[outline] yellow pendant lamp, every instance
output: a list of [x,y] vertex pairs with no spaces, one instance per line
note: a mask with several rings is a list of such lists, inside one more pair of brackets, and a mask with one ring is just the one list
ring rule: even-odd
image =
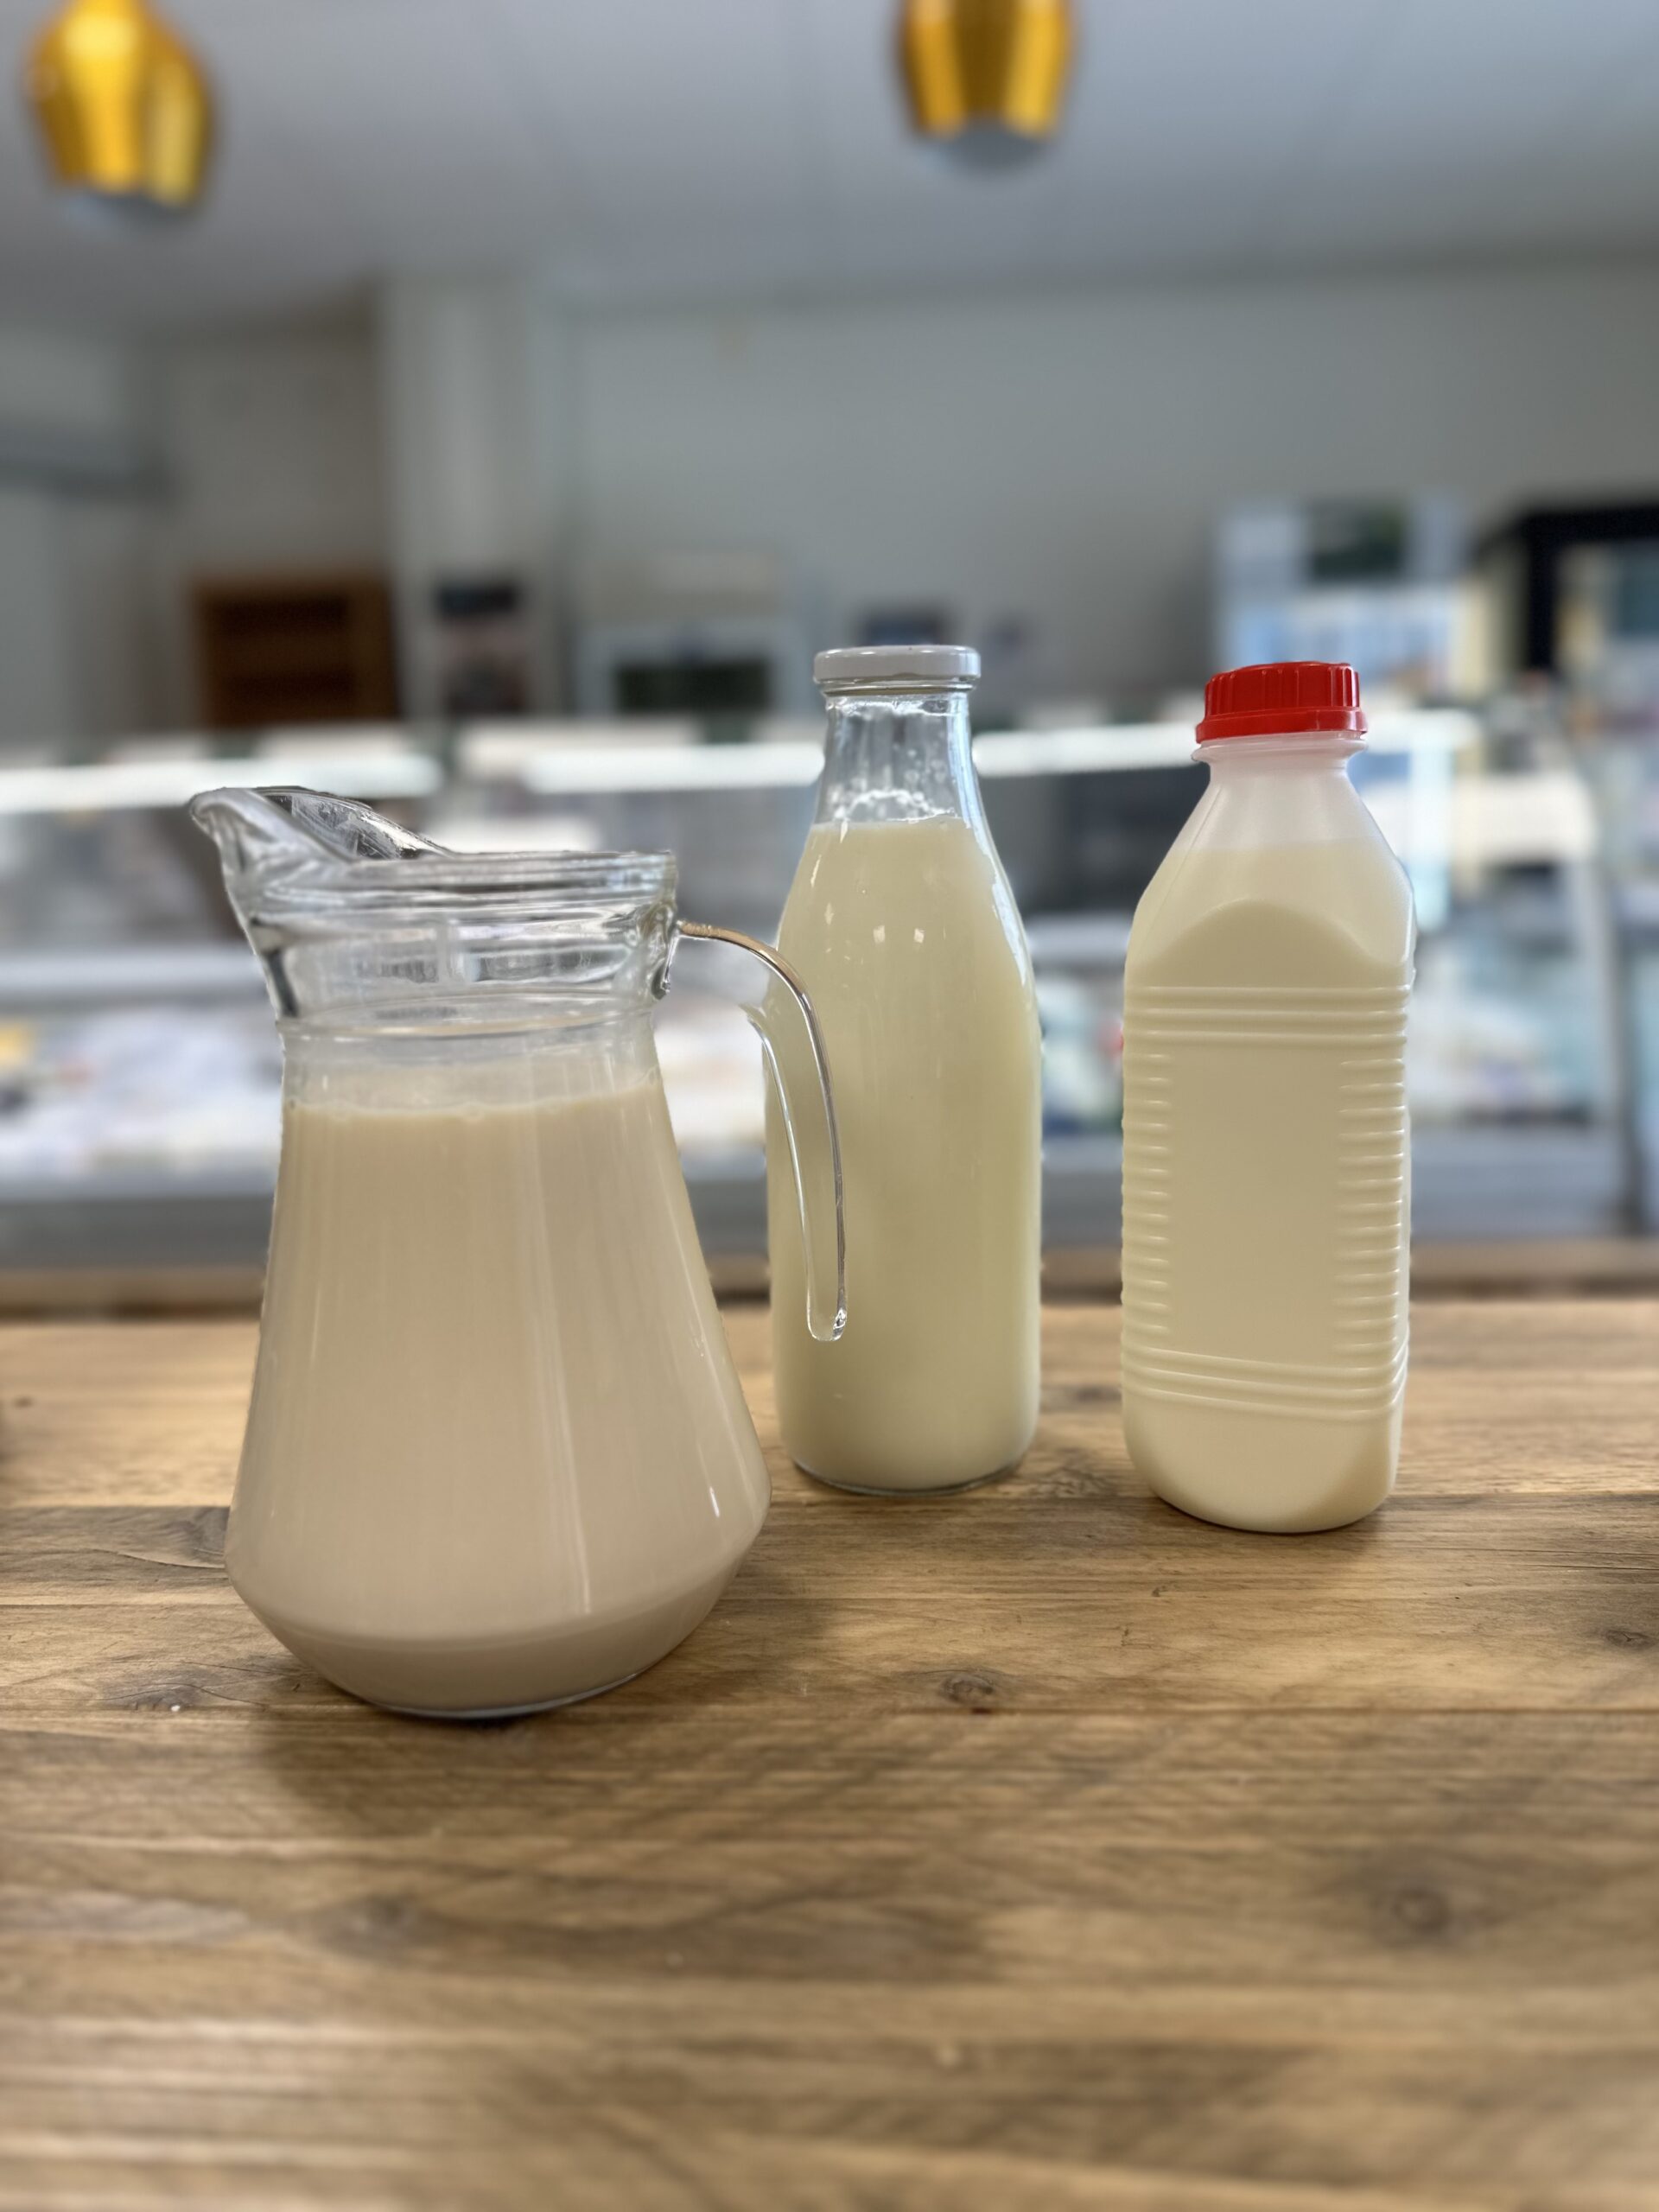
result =
[[902,0],[899,53],[912,116],[918,131],[975,166],[1004,166],[1027,157],[1053,137],[1058,126],[1072,58],[1073,29],[1070,0]]
[[212,96],[203,69],[183,41],[141,0],[69,0],[34,42],[23,85],[55,185],[82,203],[123,215],[179,215],[189,210],[202,191],[212,137]]

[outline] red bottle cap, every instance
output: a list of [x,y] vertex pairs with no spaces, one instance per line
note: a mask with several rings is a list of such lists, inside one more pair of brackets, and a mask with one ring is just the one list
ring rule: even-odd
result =
[[1360,702],[1358,678],[1353,666],[1344,664],[1301,660],[1249,666],[1215,675],[1205,686],[1205,713],[1196,731],[1200,744],[1229,738],[1305,732],[1350,732],[1362,736],[1369,727]]

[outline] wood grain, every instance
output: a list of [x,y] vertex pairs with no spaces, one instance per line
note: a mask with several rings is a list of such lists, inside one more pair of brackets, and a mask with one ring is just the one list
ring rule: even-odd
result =
[[1147,1499],[1120,1443],[1115,1310],[1051,1308],[1042,1433],[1019,1475],[968,1497],[891,1505],[810,1485],[776,1452],[762,1310],[731,1308],[728,1328],[775,1473],[775,1511],[726,1601],[683,1649],[625,1692],[557,1716],[475,1730],[392,1721],[335,1694],[274,1645],[227,1590],[219,1557],[254,1340],[239,1320],[0,1328],[0,2208],[538,2208],[897,2212],[1085,2207],[1179,2212],[1627,2212],[1659,2204],[1659,1304],[1433,1304],[1418,1315],[1402,1493],[1372,1523],[1322,1538],[1253,1539],[1194,1524]]

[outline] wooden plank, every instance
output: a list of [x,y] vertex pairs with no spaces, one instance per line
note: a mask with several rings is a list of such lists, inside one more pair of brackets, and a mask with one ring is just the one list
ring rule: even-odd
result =
[[[258,2142],[230,2145],[207,2170],[164,2145],[138,2166],[143,2146],[129,2138],[108,2139],[107,2158],[144,2182],[111,2194],[110,2167],[86,2160],[66,2177],[59,2164],[22,2166],[16,2194],[0,2185],[4,2212],[149,2212],[155,2205],[234,2208],[234,2212],[296,2212],[296,2208],[410,2208],[412,2212],[511,2212],[556,2206],[558,2212],[1482,2212],[1511,2200],[1495,2196],[1310,2187],[1281,2176],[1264,2183],[1066,2161],[981,2145],[969,2153],[849,2141],[837,2135],[767,2140],[672,2108],[660,2116],[638,2104],[560,2118],[557,2145],[479,2144],[457,2155],[387,2139],[341,2153]],[[1536,2189],[1525,2197],[1525,2212],[1649,2212],[1653,2195],[1641,2187]]]
[[[1586,1501],[1558,1497],[1398,1500],[1369,1524],[1315,1538],[1268,1541],[1193,1522],[1090,1469],[1079,1448],[1072,1494],[982,1493],[930,1505],[837,1498],[826,1508],[798,1487],[779,1504],[714,1618],[629,1693],[626,1703],[791,1713],[816,1701],[850,1697],[865,1711],[937,1710],[944,1703],[1033,1711],[1249,1707],[1289,1699],[1305,1709],[1596,1708],[1659,1713],[1659,1491]],[[226,1701],[332,1702],[334,1693],[295,1666],[241,1608],[219,1576],[218,1510],[137,1508],[12,1510],[0,1555],[0,1692],[50,1713]]]
[[[1659,1458],[1659,1299],[1600,1301],[1537,1300],[1430,1303],[1416,1312],[1400,1496],[1468,1489],[1593,1494],[1647,1483]],[[90,1321],[0,1324],[0,1455],[10,1502],[229,1503],[256,1338],[251,1322],[227,1320],[108,1325]],[[1014,1484],[1023,1496],[1064,1492],[1080,1480],[1137,1495],[1141,1489],[1123,1455],[1117,1417],[1119,1312],[1113,1306],[1065,1304],[1045,1311],[1045,1416],[1037,1442]],[[747,1303],[726,1309],[728,1338],[772,1466],[779,1496],[840,1506],[834,1494],[798,1477],[776,1444],[766,1309]]]
[[92,1321],[0,1325],[0,1465],[7,1503],[55,1499],[228,1503],[252,1370],[257,1330],[240,1319],[184,1324],[161,1322],[113,1324]]
[[[1634,2188],[1658,2169],[1659,1781],[1632,1783],[1650,1730],[1527,1714],[1492,1722],[1323,1719],[906,1719],[766,1736],[722,1720],[626,1714],[624,1701],[488,1733],[400,1728],[352,1708],[297,1745],[250,1713],[36,1738],[32,1781],[8,1741],[6,1821],[19,1849],[0,1899],[8,1964],[47,2016],[0,2034],[0,2109],[72,2145],[95,2089],[102,2137],[222,2148],[233,2174],[249,2144],[290,2141],[302,2118],[307,2158],[372,2157],[377,2146],[545,2145],[597,2106],[651,2117],[664,2153],[711,2115],[758,2143],[998,2153],[1045,2166],[1433,2195],[1472,2202],[1507,2167],[1535,2192],[1573,2185],[1592,2137],[1600,2173]],[[20,1831],[14,1808],[26,1791],[57,1826]],[[769,2201],[740,2172],[722,2204]],[[664,1783],[679,1815],[664,1833]]]
[[831,1494],[789,1468],[775,1442],[763,1309],[732,1310],[728,1328],[775,1472],[775,1511],[725,1601],[681,1650],[628,1689],[569,1713],[475,1730],[395,1721],[333,1693],[271,1643],[224,1584],[219,1553],[254,1341],[240,1321],[0,1327],[0,2209],[350,2207],[983,2212],[1631,2212],[1659,2204],[1659,1305],[1436,1304],[1419,1315],[1402,1494],[1365,1527],[1313,1539],[1252,1539],[1185,1521],[1144,1495],[1117,1433],[1116,1312],[1079,1304],[1048,1314],[1044,1427],[1019,1476],[958,1499],[889,1503]]

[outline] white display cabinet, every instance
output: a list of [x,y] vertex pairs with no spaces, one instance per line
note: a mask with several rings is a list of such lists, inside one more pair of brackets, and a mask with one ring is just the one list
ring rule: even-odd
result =
[[[277,1135],[276,1040],[251,959],[230,929],[213,856],[181,811],[194,791],[223,783],[304,783],[367,798],[445,842],[474,846],[672,847],[681,857],[683,911],[770,935],[805,833],[820,754],[810,725],[773,727],[750,744],[697,744],[687,730],[519,724],[444,734],[377,733],[372,743],[283,740],[217,759],[199,740],[92,766],[0,771],[0,1269],[254,1268],[263,1252]],[[1637,1225],[1655,1096],[1642,1089],[1642,995],[1659,976],[1659,909],[1642,921],[1640,886],[1617,887],[1604,865],[1592,779],[1562,763],[1494,772],[1478,719],[1451,713],[1379,717],[1359,775],[1376,813],[1412,873],[1423,926],[1412,1044],[1416,1232],[1421,1239],[1582,1236]],[[1027,921],[1046,1030],[1046,1236],[1050,1246],[1112,1246],[1118,1239],[1121,971],[1134,899],[1203,785],[1188,727],[1155,724],[982,735],[976,749],[994,828]],[[740,1016],[677,988],[659,1016],[662,1056],[701,1229],[710,1253],[759,1253],[765,1241],[759,1055]]]

